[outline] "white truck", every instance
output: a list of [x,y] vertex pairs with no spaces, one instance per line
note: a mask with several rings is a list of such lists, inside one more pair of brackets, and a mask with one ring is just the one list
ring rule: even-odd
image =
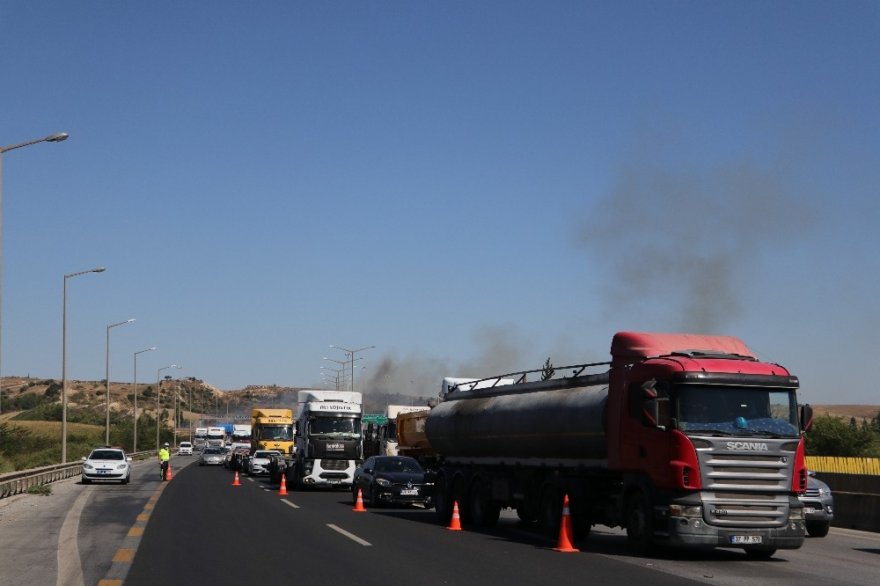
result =
[[362,460],[362,433],[361,428],[362,394],[358,392],[318,390],[300,390],[298,394],[295,445],[295,460],[293,468],[284,472],[294,486],[318,486],[350,488],[356,468]]
[[201,451],[206,447],[207,443],[207,437],[208,427],[198,427],[195,428],[193,445],[195,449]]
[[252,426],[249,424],[233,424],[231,435],[231,447],[233,450],[237,448],[250,448],[251,444]]
[[224,427],[208,427],[207,432],[207,447],[224,447],[225,445],[226,431]]
[[398,455],[397,418],[399,414],[422,411],[426,411],[430,408],[426,405],[418,406],[396,405],[387,405],[385,411],[385,415],[387,422],[380,426],[378,431],[379,447],[380,454],[391,456]]

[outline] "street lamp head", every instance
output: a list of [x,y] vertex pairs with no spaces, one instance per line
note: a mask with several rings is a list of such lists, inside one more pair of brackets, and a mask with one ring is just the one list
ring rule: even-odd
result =
[[93,269],[89,272],[100,273],[106,271],[106,268],[104,267],[97,267]]
[[57,133],[49,136],[44,139],[47,142],[61,142],[69,138],[69,134],[65,132],[60,132],[62,133]]

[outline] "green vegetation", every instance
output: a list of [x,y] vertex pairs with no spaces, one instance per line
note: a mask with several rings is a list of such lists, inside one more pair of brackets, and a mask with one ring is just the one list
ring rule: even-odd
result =
[[819,416],[814,419],[812,428],[806,435],[806,454],[812,456],[865,457],[880,457],[880,411],[872,420],[859,423],[852,417],[848,422],[845,418],[828,415]]
[[42,484],[29,487],[26,492],[29,494],[47,496],[51,494],[51,485],[46,484]]
[[555,374],[555,369],[552,364],[549,356],[542,367],[542,374],[541,381],[552,379]]
[[[33,468],[61,463],[61,424],[57,421],[45,421],[16,418],[12,421],[0,423],[0,473]],[[103,422],[99,425],[68,422],[67,457],[68,462],[75,462],[84,456],[88,455],[95,446],[103,445],[105,440],[105,430]],[[133,422],[130,416],[111,423],[110,435],[111,445],[122,446],[127,452],[133,448]],[[138,451],[155,450],[156,434],[156,419],[143,415],[138,421]],[[173,432],[170,427],[163,426],[160,435],[160,442],[173,442]]]

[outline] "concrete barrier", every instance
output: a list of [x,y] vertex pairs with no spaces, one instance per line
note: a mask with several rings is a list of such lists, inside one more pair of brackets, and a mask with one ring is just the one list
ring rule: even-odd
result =
[[876,532],[880,532],[880,476],[817,472],[816,477],[830,486],[833,495],[835,510],[832,526]]

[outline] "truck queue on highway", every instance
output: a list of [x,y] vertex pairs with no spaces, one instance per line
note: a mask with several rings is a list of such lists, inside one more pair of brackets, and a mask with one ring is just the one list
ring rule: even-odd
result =
[[[781,365],[761,361],[738,337],[620,332],[611,341],[611,361],[523,371],[478,379],[453,377],[443,379],[439,399],[430,406],[389,406],[383,418],[370,418],[376,456],[412,456],[426,469],[434,492],[425,502],[432,503],[439,523],[449,524],[456,509],[463,524],[487,527],[496,524],[502,509],[513,509],[524,523],[534,524],[553,536],[559,529],[567,499],[574,533],[583,539],[596,524],[623,528],[634,551],[644,553],[659,544],[684,548],[739,548],[755,559],[769,559],[777,550],[801,547],[805,534],[804,508],[799,498],[807,488],[803,433],[811,426],[811,407],[797,405],[798,379]],[[270,450],[269,479],[292,490],[313,487],[350,488],[366,456],[361,393],[345,391],[300,390],[295,409],[253,408],[251,420],[251,451]]]

